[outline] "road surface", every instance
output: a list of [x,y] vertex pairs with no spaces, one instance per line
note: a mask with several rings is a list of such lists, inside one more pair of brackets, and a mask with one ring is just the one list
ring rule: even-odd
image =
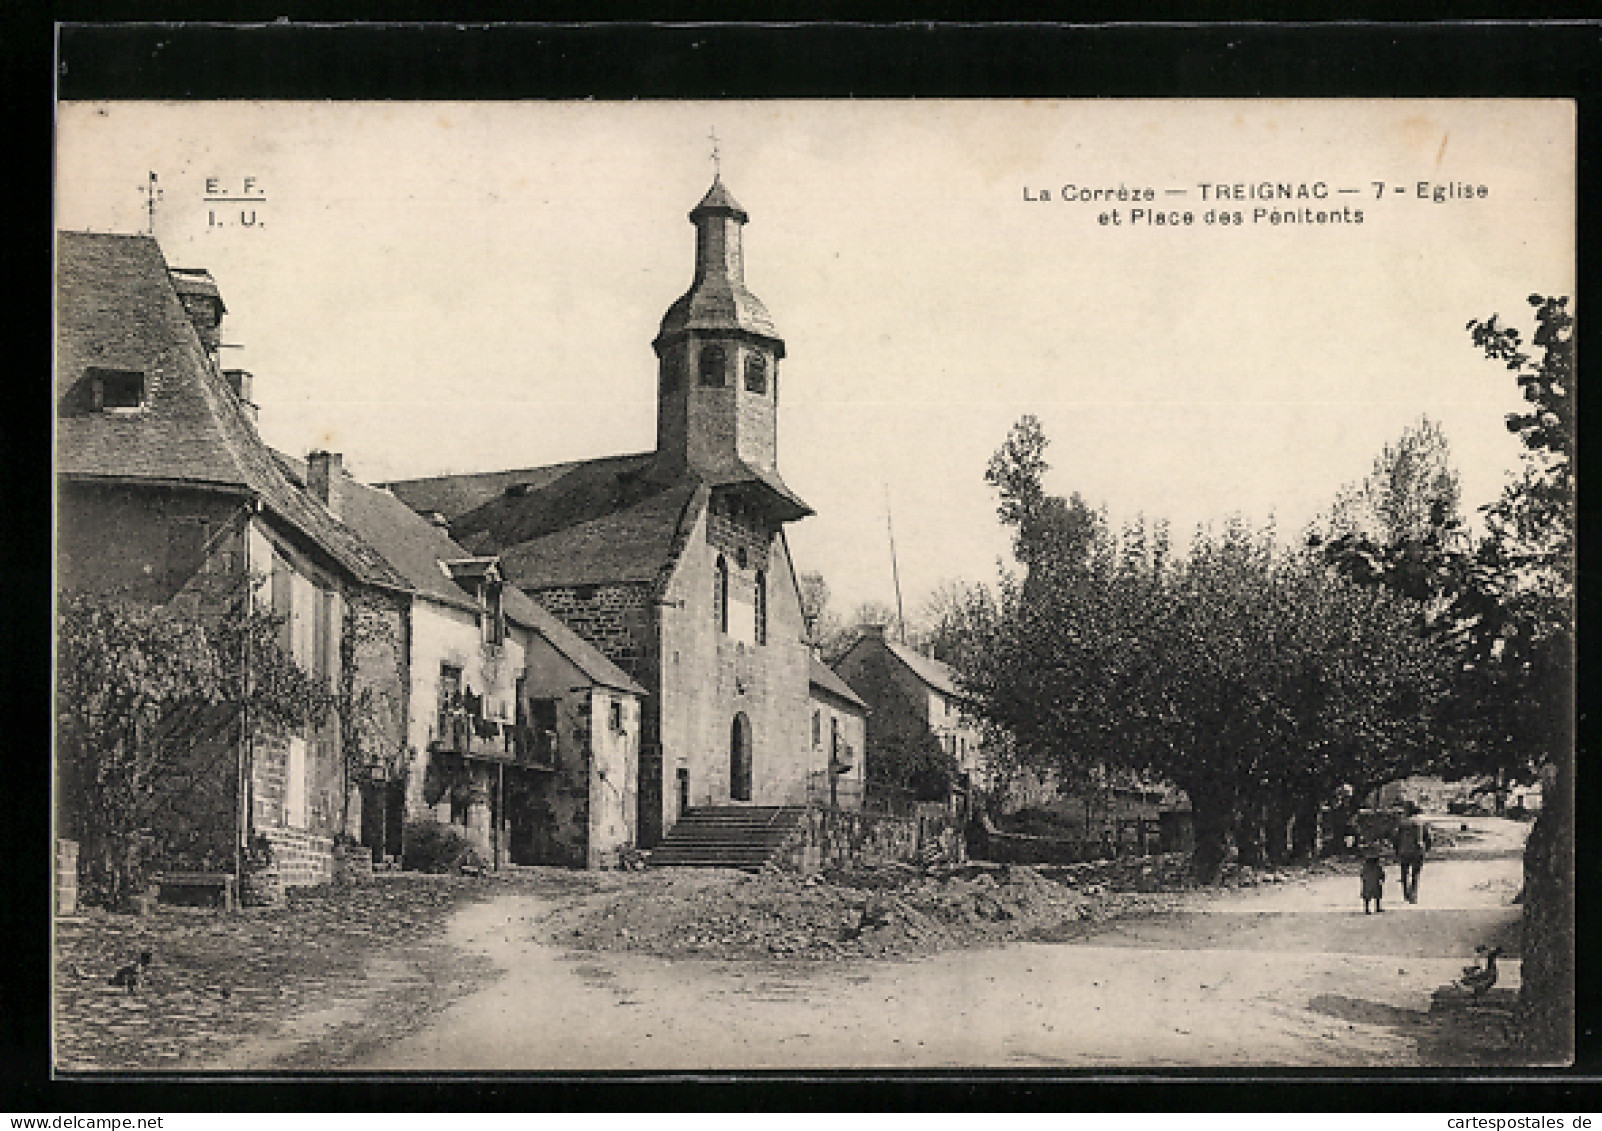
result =
[[[1527,825],[1468,817],[1479,839],[1435,854],[1423,871],[1419,905],[1402,903],[1394,863],[1388,867],[1386,912],[1364,916],[1356,876],[1326,876],[1238,891],[1199,893],[1176,913],[1114,923],[1085,936],[942,954],[916,961],[811,966],[675,961],[627,953],[568,952],[556,940],[560,905],[537,896],[508,896],[461,911],[451,927],[454,944],[489,955],[503,971],[498,981],[456,1002],[408,1037],[368,1051],[343,1067],[390,1070],[637,1070],[1255,1066],[1286,1065],[1390,1067],[1495,1063],[1517,977],[1519,851]],[[1472,1002],[1450,985],[1481,943],[1507,947],[1498,987],[1483,1002]]]

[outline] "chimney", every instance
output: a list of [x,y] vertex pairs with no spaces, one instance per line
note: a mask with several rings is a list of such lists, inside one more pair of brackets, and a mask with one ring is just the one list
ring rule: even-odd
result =
[[207,269],[171,268],[169,273],[175,290],[209,357],[215,361],[220,341],[220,323],[226,310],[218,286]]
[[253,423],[257,420],[257,407],[253,400],[253,376],[250,372],[238,369],[223,370],[223,376]]
[[339,515],[338,498],[338,481],[342,473],[342,454],[318,450],[310,453],[307,458],[307,489],[334,515]]

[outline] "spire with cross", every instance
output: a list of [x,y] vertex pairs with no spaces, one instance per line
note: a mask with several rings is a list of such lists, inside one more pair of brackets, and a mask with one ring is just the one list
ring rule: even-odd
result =
[[711,159],[714,165],[715,180],[720,178],[721,169],[719,141],[714,126],[708,134],[711,144]]

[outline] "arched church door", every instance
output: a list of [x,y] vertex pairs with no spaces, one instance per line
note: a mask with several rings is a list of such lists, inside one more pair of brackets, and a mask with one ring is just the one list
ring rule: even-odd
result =
[[751,725],[747,716],[742,712],[735,716],[731,727],[730,750],[730,798],[739,801],[750,801],[752,796],[752,748]]

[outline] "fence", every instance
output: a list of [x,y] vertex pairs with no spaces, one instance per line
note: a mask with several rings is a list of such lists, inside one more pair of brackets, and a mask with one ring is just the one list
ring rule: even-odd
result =
[[1052,837],[1005,831],[996,827],[987,815],[981,815],[982,843],[974,847],[988,860],[1024,864],[1046,863],[1057,864],[1075,863],[1129,856],[1143,856],[1162,852],[1187,851],[1194,845],[1187,814],[1185,821],[1131,820],[1120,822],[1116,830],[1106,829],[1101,837]]
[[917,817],[921,809],[931,804],[944,805],[944,802],[921,802],[913,790],[886,784],[845,777],[836,777],[832,783],[828,771],[812,771],[807,778],[806,802],[814,807],[844,810],[859,810],[893,817],[910,818]]

